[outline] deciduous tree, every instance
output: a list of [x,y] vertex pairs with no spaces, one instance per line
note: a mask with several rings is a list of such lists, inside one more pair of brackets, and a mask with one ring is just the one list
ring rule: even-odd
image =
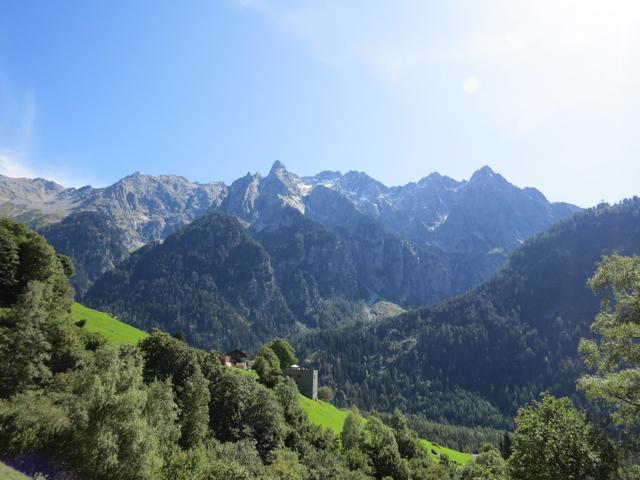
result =
[[267,346],[263,346],[260,350],[255,359],[253,368],[257,372],[260,382],[271,388],[275,386],[280,380],[282,376],[282,371],[280,365],[280,361],[277,356],[271,348]]
[[596,317],[592,330],[597,335],[597,339],[581,339],[580,351],[587,366],[592,369],[594,373],[582,377],[579,382],[579,386],[590,399],[604,403],[614,409],[613,418],[617,423],[629,426],[637,426],[640,421],[640,257],[626,257],[614,255],[603,259],[595,274],[589,281],[590,287],[597,293],[603,296],[601,311]]
[[617,467],[616,456],[609,440],[594,429],[588,422],[584,413],[577,410],[568,398],[555,398],[548,394],[543,394],[542,399],[520,409],[515,420],[517,428],[513,444],[513,449],[509,464],[511,475],[514,480],[575,480],[606,479],[611,478]]

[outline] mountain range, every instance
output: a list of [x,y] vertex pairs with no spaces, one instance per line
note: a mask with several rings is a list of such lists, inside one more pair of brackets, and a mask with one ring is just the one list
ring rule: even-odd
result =
[[[41,231],[58,250],[73,258],[78,272],[73,282],[81,296],[98,277],[124,259],[127,253],[151,242],[160,241],[208,212],[216,211],[233,215],[277,257],[278,230],[285,236],[300,228],[308,232],[311,224],[327,233],[324,239],[335,245],[338,262],[341,250],[348,251],[351,263],[341,263],[340,268],[353,269],[360,282],[346,290],[333,288],[333,296],[360,299],[370,303],[376,300],[389,300],[405,306],[416,306],[436,301],[469,288],[490,277],[524,240],[579,210],[576,206],[564,203],[550,203],[537,189],[516,187],[488,167],[477,170],[468,181],[459,181],[434,173],[416,182],[397,187],[388,187],[361,172],[322,172],[314,176],[301,177],[290,172],[277,160],[267,176],[246,174],[228,186],[221,182],[193,183],[182,177],[170,175],[151,176],[134,173],[105,188],[67,188],[43,179],[16,179],[0,176],[0,214],[18,219]],[[306,257],[302,270],[314,269],[325,260]],[[78,239],[72,232],[82,228],[84,238]],[[338,275],[324,267],[329,277]],[[281,276],[286,265],[279,261]]]

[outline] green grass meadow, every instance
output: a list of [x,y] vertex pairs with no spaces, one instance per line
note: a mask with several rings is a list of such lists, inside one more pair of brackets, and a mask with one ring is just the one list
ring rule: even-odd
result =
[[75,322],[85,320],[86,322],[83,328],[89,332],[98,333],[102,335],[110,342],[117,345],[123,345],[127,344],[134,345],[147,336],[147,333],[134,327],[124,323],[103,312],[97,311],[84,306],[78,303],[74,303],[71,310],[72,317]]
[[345,420],[349,412],[343,409],[339,409],[329,403],[321,401],[314,401],[304,396],[300,395],[300,402],[303,409],[307,414],[311,422],[319,426],[333,430],[337,435],[342,431]]
[[[316,425],[333,430],[336,434],[340,434],[349,411],[345,409],[339,409],[329,403],[321,401],[314,401],[301,395],[300,402],[303,409],[309,417],[310,421]],[[474,457],[470,454],[453,450],[428,441],[423,439],[422,443],[428,451],[430,455],[433,459],[437,459],[441,455],[446,455],[451,460],[460,465],[464,465]]]

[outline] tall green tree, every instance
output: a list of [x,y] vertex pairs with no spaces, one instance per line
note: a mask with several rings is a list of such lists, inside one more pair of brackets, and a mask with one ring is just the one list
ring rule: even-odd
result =
[[140,343],[140,348],[145,360],[144,365],[144,377],[148,384],[156,380],[170,380],[179,412],[178,416],[181,427],[181,436],[180,443],[183,448],[191,448],[204,440],[208,434],[210,389],[208,380],[203,373],[203,367],[213,371],[217,370],[217,366],[212,364],[218,362],[210,356],[201,351],[191,348],[185,343],[166,333],[155,330]]
[[144,415],[150,427],[154,430],[159,442],[159,446],[162,456],[166,459],[172,454],[175,446],[180,438],[180,425],[178,422],[178,407],[175,402],[171,383],[168,378],[163,381],[154,381],[147,387],[147,401],[144,408]]
[[577,410],[568,398],[555,398],[548,394],[543,394],[542,399],[520,409],[515,420],[517,428],[509,461],[510,472],[514,480],[600,480],[614,478],[617,467],[617,461],[613,446],[609,440],[594,429],[587,419],[584,413]]
[[340,437],[343,449],[347,450],[354,449],[360,450],[364,448],[366,437],[365,427],[366,421],[360,414],[357,408],[353,407],[347,416],[344,423],[342,432],[340,433]]
[[614,409],[613,418],[617,423],[628,426],[637,426],[640,422],[640,257],[626,257],[618,255],[604,257],[595,274],[589,281],[590,287],[598,294],[602,295],[602,308],[592,326],[593,332],[597,335],[597,339],[581,339],[580,350],[586,365],[594,372],[581,378],[578,385],[590,399],[603,403]]
[[505,431],[500,439],[499,444],[500,453],[502,457],[506,460],[511,456],[512,450],[512,438],[509,432]]
[[290,367],[298,362],[293,346],[286,340],[281,338],[276,338],[267,345],[271,348],[278,358],[280,363],[280,367],[283,371]]
[[17,243],[11,231],[7,228],[0,227],[0,305],[5,305],[11,303],[12,293],[18,282],[19,252]]
[[129,349],[120,350],[109,345],[98,350],[94,361],[86,369],[75,372],[73,376],[73,396],[69,400],[70,417],[74,428],[70,443],[71,454],[78,465],[95,479],[151,480],[156,479],[163,464],[157,433],[144,414],[148,397],[142,374],[142,358],[135,350]]
[[68,327],[68,311],[73,301],[72,292],[66,274],[73,270],[65,267],[61,259],[43,238],[20,223],[0,218],[0,396],[6,397],[30,389],[44,386],[55,372],[66,370],[76,365],[80,360],[82,347],[78,338]]
[[181,397],[180,420],[182,427],[180,443],[183,448],[192,448],[205,440],[209,431],[209,407],[210,395],[208,382],[198,366],[194,372],[186,381]]
[[272,388],[279,382],[282,376],[282,371],[280,365],[280,361],[272,349],[268,346],[263,346],[256,356],[253,368],[257,372],[260,382],[266,386]]
[[53,375],[49,367],[52,347],[46,333],[46,321],[48,313],[42,298],[45,287],[42,283],[33,281],[30,285],[29,291],[23,295],[20,305],[6,313],[3,318],[4,327],[0,329],[0,396],[5,397],[30,389],[44,386]]
[[248,420],[250,407],[252,403],[256,382],[247,376],[238,374],[230,371],[221,370],[215,372],[210,381],[210,393],[211,397],[209,417],[211,429],[220,441],[238,441],[249,437],[251,433],[251,426]]
[[284,446],[284,441],[287,430],[283,414],[282,407],[278,402],[273,392],[262,386],[258,385],[253,396],[249,411],[249,422],[251,426],[252,436],[256,443],[256,447],[262,459],[266,461],[270,460],[270,453],[275,450]]
[[377,416],[373,416],[367,420],[365,428],[367,436],[366,450],[372,461],[376,478],[381,479],[388,477],[398,480],[410,479],[410,472],[408,463],[402,460],[398,447],[393,430],[385,425]]
[[297,452],[304,452],[308,447],[308,441],[311,436],[312,431],[311,424],[307,415],[300,405],[300,401],[299,392],[293,379],[289,378],[281,382],[275,387],[274,392],[278,401],[282,407],[285,420],[288,426],[285,438],[285,445],[289,448]]

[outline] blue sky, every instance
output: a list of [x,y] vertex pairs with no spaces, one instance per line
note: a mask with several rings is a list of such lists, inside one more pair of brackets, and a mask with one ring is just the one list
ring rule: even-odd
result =
[[108,184],[131,172],[176,173],[201,182],[219,180],[229,182],[251,170],[265,172],[277,158],[298,174],[312,174],[322,170],[362,170],[389,185],[403,184],[436,171],[461,180],[486,163],[519,186],[536,186],[552,200],[567,200],[583,206],[640,194],[639,122],[640,101],[640,3],[630,0],[447,1],[399,0],[326,1],[218,0],[81,2],[77,1],[0,0],[0,173],[16,176],[44,176],[70,186]]

